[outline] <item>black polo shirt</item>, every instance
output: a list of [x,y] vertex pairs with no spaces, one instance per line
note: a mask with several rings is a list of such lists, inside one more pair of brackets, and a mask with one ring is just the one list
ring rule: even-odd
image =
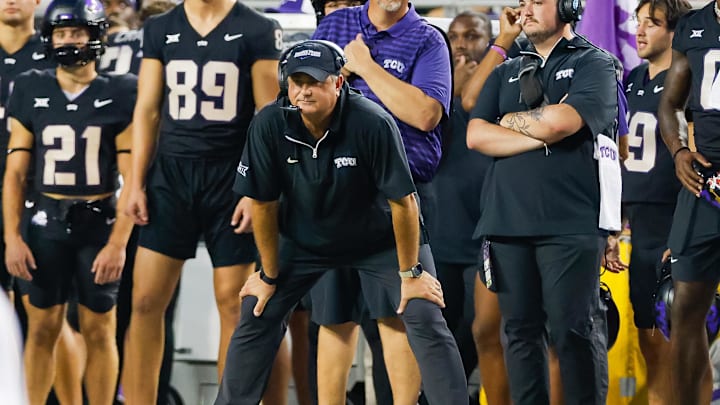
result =
[[366,255],[394,247],[394,237],[388,199],[396,200],[411,194],[415,190],[398,128],[391,116],[376,104],[360,95],[343,89],[334,112],[330,127],[323,138],[315,140],[302,123],[299,111],[284,109],[278,102],[265,107],[252,121],[248,134],[248,138],[238,170],[234,191],[261,201],[280,200],[280,233],[301,248],[321,257],[349,257]]
[[[557,104],[567,95],[563,102],[574,107],[586,124],[580,131],[551,146],[549,156],[544,149],[531,151],[506,158],[496,158],[488,171],[482,191],[481,215],[475,235],[520,236],[532,236],[597,233],[600,202],[597,163],[593,156],[594,137],[606,128],[611,128],[617,113],[616,77],[610,57],[590,45],[582,38],[576,37],[571,40],[562,39],[545,60],[531,50],[522,54],[542,59],[539,71],[547,99],[550,104]],[[518,75],[523,58],[516,58],[506,62],[495,69],[486,82],[471,116],[495,123],[507,113],[526,111],[527,107],[521,102]]]

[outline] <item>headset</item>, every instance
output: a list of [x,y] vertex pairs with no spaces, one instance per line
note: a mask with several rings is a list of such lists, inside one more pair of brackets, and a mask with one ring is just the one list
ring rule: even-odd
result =
[[285,67],[293,51],[300,47],[309,43],[315,43],[323,46],[331,52],[334,56],[334,64],[335,70],[339,71],[347,62],[343,49],[333,42],[324,40],[307,40],[296,44],[283,51],[280,57],[280,61],[278,67],[278,79],[280,90],[280,95],[282,96],[287,94],[288,86],[287,81],[288,77],[285,71]]
[[564,23],[570,23],[580,21],[583,10],[581,0],[557,0],[557,9],[560,20]]

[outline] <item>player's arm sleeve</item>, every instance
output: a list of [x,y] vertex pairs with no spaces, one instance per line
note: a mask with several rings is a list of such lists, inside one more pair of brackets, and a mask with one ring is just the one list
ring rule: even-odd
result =
[[152,16],[144,23],[143,30],[142,54],[144,58],[162,60],[162,45],[160,41],[164,40],[165,37],[161,30],[162,26],[162,21],[157,18],[161,16]]
[[233,190],[238,194],[260,201],[273,201],[278,199],[281,193],[280,187],[281,183],[278,166],[274,158],[277,154],[274,139],[277,135],[277,131],[281,130],[278,125],[272,125],[271,120],[278,120],[278,116],[270,116],[267,110],[272,107],[266,107],[252,121],[248,131],[248,135],[241,159],[238,165]]
[[617,115],[618,98],[616,85],[617,77],[610,59],[599,51],[594,51],[588,53],[577,63],[569,89],[567,97],[563,103],[571,106],[575,109],[594,136],[612,128]]
[[410,82],[414,86],[418,88],[430,97],[436,100],[442,105],[445,116],[449,116],[449,108],[452,91],[451,84],[451,71],[449,51],[444,41],[438,32],[433,32],[434,35],[429,38],[422,51],[417,58]]
[[30,98],[26,96],[34,81],[31,75],[33,74],[32,71],[21,75],[16,79],[13,91],[8,102],[7,111],[7,116],[15,119],[29,131],[33,133],[32,116],[33,102]]
[[374,130],[367,131],[366,137],[367,141],[369,158],[373,175],[378,189],[388,200],[397,200],[414,192],[415,189],[400,132],[394,120],[383,111],[380,117],[375,120]]
[[261,28],[254,32],[248,42],[251,49],[252,56],[252,60],[251,64],[258,60],[278,60],[283,48],[283,32],[278,22],[273,19],[263,19]]

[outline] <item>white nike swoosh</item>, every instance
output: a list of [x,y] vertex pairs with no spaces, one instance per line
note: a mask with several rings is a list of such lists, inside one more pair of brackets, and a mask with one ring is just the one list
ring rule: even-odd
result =
[[116,222],[116,218],[106,218],[105,223],[106,221],[106,225],[109,225],[107,226],[114,224]]
[[35,60],[40,60],[45,58],[45,54],[43,53],[34,52],[32,55],[32,59]]
[[679,259],[674,258],[670,258],[670,262],[671,264],[676,263]]
[[518,81],[520,77],[511,77],[508,81],[508,83],[510,83]]
[[93,104],[95,108],[100,108],[105,106],[113,102],[113,100],[112,99],[108,99],[104,100],[95,99]]
[[658,93],[664,90],[664,86],[659,86],[661,87],[655,86],[653,90],[654,93]]
[[224,37],[224,40],[229,42],[239,38],[243,36],[243,34],[242,33],[233,35],[226,33]]
[[288,157],[287,159],[287,163],[290,164],[294,164],[299,162],[299,160],[291,158],[292,157]]

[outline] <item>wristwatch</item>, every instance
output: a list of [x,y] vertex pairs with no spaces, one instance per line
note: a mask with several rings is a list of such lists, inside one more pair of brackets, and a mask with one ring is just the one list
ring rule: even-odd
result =
[[409,269],[405,271],[399,271],[399,274],[401,278],[418,278],[422,275],[423,271],[423,267],[421,263],[419,262],[413,266]]
[[277,284],[277,276],[276,278],[272,278],[267,275],[262,267],[261,266],[259,271],[260,275],[260,279],[267,284],[273,286]]

